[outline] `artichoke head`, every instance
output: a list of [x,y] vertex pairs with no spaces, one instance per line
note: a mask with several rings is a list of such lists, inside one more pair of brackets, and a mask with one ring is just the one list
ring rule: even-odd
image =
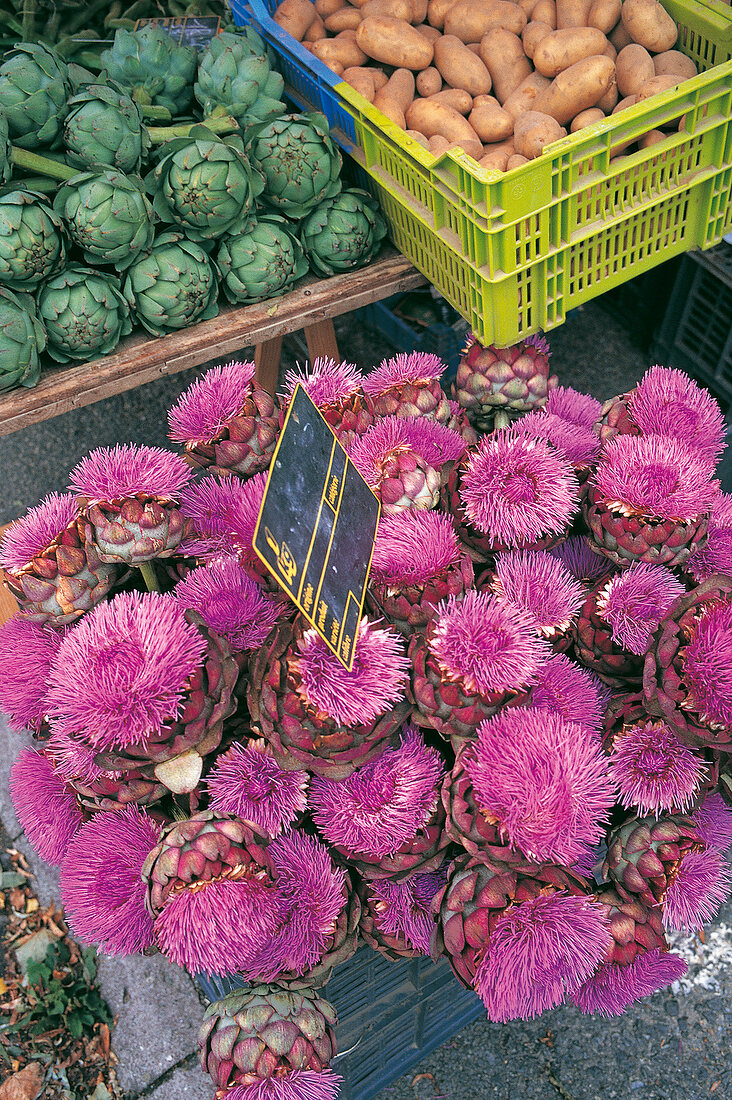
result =
[[128,269],[124,286],[124,292],[128,303],[143,326],[154,335],[163,335],[217,315],[218,277],[216,266],[201,246],[178,232],[166,232],[158,236],[150,250]]
[[213,38],[200,57],[197,82],[194,87],[194,94],[205,115],[210,115],[218,108],[222,108],[237,119],[242,130],[254,124],[262,123],[283,113],[286,107],[280,99],[284,85],[283,76],[272,70],[263,40],[251,27],[243,34],[223,33]]
[[14,190],[0,196],[0,282],[12,287],[30,292],[43,280],[62,267],[65,261],[65,248],[63,240],[61,221],[45,201],[45,196],[31,191]]
[[196,72],[197,58],[195,48],[177,45],[159,25],[148,24],[136,31],[117,29],[112,47],[102,52],[101,61],[110,78],[125,88],[130,89],[134,99],[143,104],[154,104],[164,106],[174,115],[184,113],[191,103]]
[[59,362],[82,361],[111,353],[117,345],[121,337],[129,333],[132,327],[129,307],[121,291],[119,280],[112,275],[76,264],[72,264],[42,284],[38,296],[38,312],[46,327],[49,354]]
[[245,147],[252,166],[262,172],[265,180],[265,200],[279,213],[294,219],[302,218],[320,203],[335,196],[341,190],[340,173],[342,162],[341,154],[331,139],[325,115],[314,113],[283,115],[259,127],[253,129]]
[[12,172],[12,165],[10,157],[10,144],[8,127],[8,123],[4,112],[0,107],[0,183],[4,183],[10,179]]
[[19,43],[14,49],[6,54],[0,67],[0,106],[5,112],[11,141],[24,148],[34,149],[40,146],[50,146],[59,138],[66,113],[66,105],[69,88],[66,65],[51,48],[31,43]]
[[46,335],[44,327],[36,315],[32,300],[28,295],[15,293],[5,287],[0,287],[0,392],[19,386],[30,388],[36,385],[40,376],[40,354],[46,346]]
[[137,172],[150,145],[150,141],[140,108],[122,88],[110,82],[106,84],[90,84],[68,101],[69,112],[65,120],[63,136],[68,162],[81,168],[104,166],[115,168],[124,173]]
[[339,195],[325,201],[303,220],[300,227],[300,237],[313,272],[321,276],[328,276],[358,268],[368,263],[377,252],[386,233],[386,225],[380,213],[377,201],[367,192],[355,188],[342,191]]
[[145,194],[142,182],[137,177],[129,177],[113,169],[101,168],[78,174],[61,186],[54,201],[54,210],[61,218],[70,237],[81,247],[88,262],[113,264],[119,268],[125,268],[152,243],[154,232],[152,206]]
[[222,276],[223,289],[231,302],[252,303],[281,294],[309,269],[302,247],[285,219],[276,215],[262,215],[241,233],[234,236],[226,236],[221,243],[218,255],[218,263]]

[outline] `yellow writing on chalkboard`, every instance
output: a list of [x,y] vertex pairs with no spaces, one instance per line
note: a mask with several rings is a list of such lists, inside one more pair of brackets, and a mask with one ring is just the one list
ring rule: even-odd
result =
[[309,614],[313,606],[314,592],[312,584],[308,583],[305,588],[301,599],[303,611],[307,614]]
[[330,506],[335,509],[339,491],[339,478],[334,474],[331,478],[328,489],[327,500]]
[[321,600],[318,607],[317,619],[316,624],[321,633],[324,627],[328,608],[326,602]]

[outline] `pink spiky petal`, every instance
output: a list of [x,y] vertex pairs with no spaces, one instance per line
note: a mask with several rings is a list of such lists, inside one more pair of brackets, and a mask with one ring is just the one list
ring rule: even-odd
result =
[[690,522],[710,512],[719,487],[718,482],[712,480],[709,465],[697,452],[680,441],[658,435],[635,436],[618,434],[605,448],[595,474],[597,488],[611,509],[624,513],[640,513],[650,517]]
[[690,640],[683,653],[684,676],[689,694],[689,702],[705,721],[726,726],[732,725],[732,603],[711,604],[702,612]]
[[319,1072],[308,1070],[297,1070],[285,1076],[268,1078],[254,1084],[236,1085],[225,1093],[225,1100],[337,1100],[342,1078],[329,1069]]
[[351,398],[362,388],[363,376],[355,365],[344,361],[339,363],[329,357],[317,357],[310,368],[286,371],[285,380],[285,389],[281,395],[283,404],[289,404],[299,383],[317,407],[322,407],[338,404]]
[[497,922],[490,937],[487,950],[476,974],[474,987],[486,1006],[489,1019],[495,1022],[532,1018],[561,1003],[566,993],[575,990],[592,974],[607,948],[610,937],[607,917],[602,907],[588,897],[571,895],[561,891],[528,899],[511,907]]
[[6,570],[22,570],[32,562],[34,558],[56,543],[61,534],[78,519],[80,509],[78,500],[70,493],[63,494],[51,493],[42,500],[40,504],[28,511],[25,516],[13,523],[5,534],[0,545],[0,567]]
[[371,566],[371,577],[381,583],[401,587],[424,584],[458,562],[460,555],[460,544],[450,517],[434,510],[411,510],[392,515],[382,515],[377,532]]
[[701,583],[715,573],[729,574],[732,570],[732,495],[720,492],[713,502],[706,542],[692,553],[685,564],[685,569],[697,583]]
[[706,846],[725,852],[732,846],[732,813],[726,805],[721,795],[715,792],[707,795],[701,805],[694,812],[692,816]]
[[410,948],[429,956],[431,938],[435,923],[435,918],[431,910],[432,899],[443,886],[446,878],[446,867],[437,872],[418,874],[399,880],[386,879],[369,884],[369,895],[382,903],[375,912],[374,918],[377,928],[386,935],[403,937]]
[[247,557],[254,556],[252,546],[255,528],[268,476],[265,471],[244,481],[234,476],[223,480],[210,474],[187,487],[181,495],[181,513],[193,529],[186,533],[180,547],[181,553],[208,559],[236,551]]
[[584,600],[584,591],[582,585],[574,579],[559,560],[544,552],[538,551],[513,551],[501,554],[496,558],[495,571],[490,583],[491,589],[501,600],[526,611],[532,617],[537,631],[544,637],[551,638],[556,634],[566,632],[579,611]]
[[397,748],[388,748],[374,761],[360,768],[347,778],[339,781],[316,777],[311,782],[309,805],[315,822],[326,840],[356,855],[376,859],[395,852],[426,824],[436,808],[439,797],[439,784],[443,774],[442,761],[437,751],[427,746],[421,734],[413,727],[409,727]]
[[10,791],[17,817],[31,845],[41,858],[54,866],[61,863],[72,839],[82,824],[83,818],[74,794],[55,773],[51,762],[42,754],[30,749],[22,749],[11,769],[10,776]]
[[475,799],[480,810],[497,823],[508,842],[533,860],[572,864],[603,840],[607,816],[614,802],[615,787],[608,775],[607,765],[597,741],[588,731],[549,712],[516,707],[505,709],[478,726],[477,738],[466,758],[466,769],[473,785]]
[[690,851],[681,860],[671,880],[663,900],[663,919],[666,926],[671,929],[690,932],[714,918],[720,907],[729,896],[732,885],[732,870],[720,851],[715,848],[708,848],[702,851]]
[[73,934],[85,944],[98,943],[105,953],[117,955],[137,953],[153,944],[153,921],[145,906],[145,887],[141,875],[144,861],[157,842],[159,829],[147,814],[134,804],[120,810],[98,813],[78,831],[67,852],[61,868],[61,894],[66,916]]
[[46,713],[46,696],[50,671],[65,633],[46,625],[40,626],[14,616],[0,628],[0,708],[7,716],[12,727],[18,730],[29,727],[37,732]]
[[574,467],[591,467],[596,461],[600,451],[600,440],[589,428],[548,411],[542,409],[530,412],[515,423],[514,430],[517,435],[546,440],[559,450]]
[[297,815],[305,811],[307,804],[308,773],[300,771],[284,771],[262,743],[254,742],[247,745],[233,744],[226,753],[219,755],[206,780],[211,808],[219,814],[231,814],[242,820],[254,822],[271,837],[276,836],[293,823]]
[[586,538],[581,535],[572,535],[558,546],[551,548],[548,552],[559,559],[576,579],[586,585],[593,585],[601,579],[611,574],[614,570],[613,565],[608,558],[593,551],[590,547]]
[[601,731],[607,702],[606,687],[594,673],[575,664],[565,654],[555,654],[537,672],[535,686],[531,689],[529,705],[533,708],[545,709],[569,721],[596,732]]
[[383,360],[381,364],[364,377],[362,387],[365,394],[375,397],[385,393],[392,388],[408,383],[415,384],[432,382],[440,379],[447,367],[437,354],[415,351],[410,353],[403,353],[389,359]]
[[307,630],[298,644],[298,652],[292,663],[301,680],[300,692],[304,699],[340,724],[354,726],[371,723],[403,699],[409,665],[401,637],[390,627],[379,626],[363,618],[359,624],[351,672],[347,671],[315,630]]
[[637,808],[640,815],[658,814],[663,810],[686,810],[692,803],[706,769],[703,759],[692,749],[682,743],[672,729],[661,721],[648,721],[624,729],[614,740],[609,761],[609,774],[619,789],[620,802],[628,809]]
[[48,755],[52,760],[56,774],[65,782],[78,780],[84,783],[93,783],[107,773],[95,762],[95,751],[82,742],[66,734],[57,731],[52,733],[47,742]]
[[248,652],[259,648],[273,627],[286,611],[287,601],[267,593],[242,569],[237,556],[229,555],[192,570],[174,589],[173,594],[180,607],[197,611],[210,629],[226,638],[234,651]]
[[680,440],[703,455],[710,467],[714,466],[725,447],[726,424],[720,406],[710,393],[683,372],[657,365],[650,368],[629,397],[629,410],[632,418],[644,435],[656,434]]
[[687,972],[687,964],[679,955],[656,948],[649,952],[639,955],[627,966],[621,966],[615,963],[603,963],[593,975],[578,989],[570,994],[570,1000],[582,1013],[610,1017],[623,1015],[626,1009],[637,1000],[652,995],[682,977]]
[[501,430],[483,438],[467,461],[460,488],[460,498],[468,521],[481,532],[499,542],[514,546],[538,541],[542,536],[562,533],[577,510],[579,486],[569,462],[544,441],[514,435],[508,430]]
[[207,643],[196,627],[186,621],[183,610],[173,599],[160,593],[121,593],[109,602],[98,605],[69,630],[59,648],[49,681],[48,708],[53,730],[83,740],[91,747],[101,751],[143,742],[147,736],[174,720],[181,710],[190,676],[202,665]]
[[547,412],[588,429],[592,429],[593,425],[599,420],[602,408],[602,403],[590,395],[568,387],[557,386],[549,391],[546,407]]
[[612,637],[617,645],[641,656],[647,651],[651,636],[659,626],[672,604],[685,590],[672,571],[664,566],[634,561],[624,572],[612,578],[597,598],[597,613],[612,627]]
[[256,368],[254,362],[233,361],[225,365],[218,365],[193,382],[181,395],[168,414],[169,436],[174,442],[191,445],[209,443],[220,436],[228,421],[240,412],[250,391]]
[[350,458],[363,477],[374,488],[379,483],[379,471],[386,456],[394,452],[414,452],[430,466],[438,470],[447,462],[457,462],[465,452],[467,445],[459,433],[442,424],[427,418],[403,418],[395,416],[388,416],[380,419],[361,436],[356,439],[350,450]]
[[180,456],[160,448],[131,445],[95,449],[82,459],[70,474],[70,489],[92,503],[122,500],[139,495],[160,500],[177,501],[192,475],[190,469]]
[[468,691],[487,695],[502,691],[526,689],[534,684],[539,670],[551,655],[548,644],[537,636],[531,616],[525,611],[501,602],[495,595],[469,590],[462,598],[451,597],[437,606],[430,647],[448,680],[463,681]]

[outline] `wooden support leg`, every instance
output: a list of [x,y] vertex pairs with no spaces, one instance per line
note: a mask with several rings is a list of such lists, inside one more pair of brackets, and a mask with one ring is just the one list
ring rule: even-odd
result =
[[[0,627],[18,612],[18,605],[14,597],[6,585],[3,572],[4,571],[0,570]],[[12,524],[6,524],[0,528],[0,539],[1,539]]]
[[304,333],[311,364],[317,357],[330,358],[339,363],[339,355],[333,321],[330,319],[326,319],[309,326],[304,327]]
[[281,335],[256,346],[254,359],[256,368],[255,379],[270,395],[274,396],[277,388],[283,338]]

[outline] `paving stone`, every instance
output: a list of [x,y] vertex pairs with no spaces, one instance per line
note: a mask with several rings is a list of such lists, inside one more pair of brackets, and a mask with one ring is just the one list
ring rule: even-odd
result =
[[40,962],[44,960],[49,947],[56,941],[56,937],[46,928],[41,928],[15,950],[15,954],[19,965],[24,973],[27,973],[27,965],[29,961]]
[[210,1077],[201,1070],[197,1060],[192,1060],[190,1064],[178,1067],[169,1078],[147,1094],[146,1100],[212,1100],[214,1087]]
[[25,836],[22,836],[15,841],[15,847],[24,854],[34,875],[33,888],[42,907],[50,905],[52,901],[60,905],[60,872],[58,867],[51,866],[41,859],[32,848]]
[[18,733],[11,729],[4,716],[0,713],[0,820],[11,838],[16,838],[22,832],[22,828],[16,816],[10,794],[9,785],[10,770],[21,749],[31,744],[31,735],[24,731]]
[[[191,980],[184,971],[168,962],[160,955],[147,957],[137,955],[118,958],[101,957],[99,968],[99,984],[101,992],[118,1021],[113,1031],[112,1046],[119,1060],[117,1074],[121,1087],[126,1091],[137,1093],[149,1085],[163,1073],[197,1050],[196,1036],[204,1011]],[[189,1092],[178,1092],[178,1096],[189,1096]]]

